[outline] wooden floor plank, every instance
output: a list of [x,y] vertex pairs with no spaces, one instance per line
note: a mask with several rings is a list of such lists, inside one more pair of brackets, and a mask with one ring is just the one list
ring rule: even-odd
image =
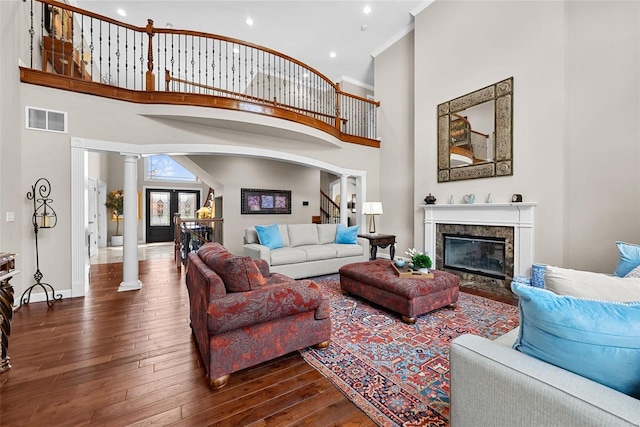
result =
[[224,389],[210,390],[205,379],[203,366],[189,327],[189,302],[183,272],[177,271],[172,259],[140,261],[139,270],[143,288],[139,291],[117,292],[122,276],[122,264],[91,265],[91,288],[85,298],[63,299],[49,309],[45,303],[30,303],[14,313],[9,351],[13,367],[0,375],[0,426],[70,426],[181,425],[186,426],[219,425],[290,425],[310,422],[322,425],[339,421],[356,426],[372,426],[371,420],[295,352],[233,374]]

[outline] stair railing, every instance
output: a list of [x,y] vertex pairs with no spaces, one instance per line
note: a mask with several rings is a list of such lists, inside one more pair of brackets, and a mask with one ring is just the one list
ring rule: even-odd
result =
[[[29,33],[31,53],[30,68],[128,90],[180,94],[178,100],[155,95],[144,102],[177,103],[236,109],[288,119],[316,127],[334,135],[345,141],[377,146],[377,123],[376,112],[379,102],[346,93],[317,70],[293,58],[268,48],[228,37],[201,32],[168,28],[156,28],[151,18],[144,27],[131,25],[53,0],[33,0]],[[66,89],[90,93],[91,86],[67,85]],[[97,95],[118,98],[118,94],[93,88]],[[46,84],[40,79],[37,84]]]
[[335,224],[340,223],[340,206],[333,201],[324,191],[320,190],[320,203],[321,223],[326,223]]

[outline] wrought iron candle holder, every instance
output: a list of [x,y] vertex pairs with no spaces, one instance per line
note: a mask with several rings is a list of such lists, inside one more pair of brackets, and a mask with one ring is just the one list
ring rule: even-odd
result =
[[[33,277],[37,282],[24,291],[20,299],[20,307],[23,304],[29,304],[33,289],[38,286],[44,290],[46,298],[47,305],[51,308],[55,302],[62,299],[62,294],[55,295],[55,291],[51,284],[42,282],[43,276],[39,267],[39,256],[38,235],[39,229],[45,229],[54,228],[57,223],[57,216],[55,210],[51,207],[52,199],[49,197],[51,192],[51,186],[49,181],[45,178],[39,178],[32,187],[31,191],[27,193],[27,199],[33,201],[33,207],[32,224],[34,228],[35,237],[36,259],[36,272]],[[51,301],[49,298],[49,292],[51,292]]]

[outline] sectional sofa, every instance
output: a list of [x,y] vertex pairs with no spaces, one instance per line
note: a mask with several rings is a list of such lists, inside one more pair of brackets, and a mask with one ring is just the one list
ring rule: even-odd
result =
[[[493,341],[470,333],[452,340],[450,351],[451,396],[451,427],[500,426],[561,426],[565,427],[640,426],[640,324],[640,278],[623,278],[552,267],[547,267],[545,290],[515,283],[512,287],[520,297],[521,326]],[[628,393],[615,389],[626,383]],[[543,309],[537,311],[533,304]]]
[[283,274],[296,279],[327,274],[337,273],[340,267],[350,263],[368,261],[369,243],[367,239],[357,238],[353,244],[336,243],[337,224],[279,224],[278,228],[282,241],[282,247],[271,249],[265,245],[261,244],[255,227],[246,228],[244,235],[244,255],[257,259],[265,260],[269,266],[270,271]]

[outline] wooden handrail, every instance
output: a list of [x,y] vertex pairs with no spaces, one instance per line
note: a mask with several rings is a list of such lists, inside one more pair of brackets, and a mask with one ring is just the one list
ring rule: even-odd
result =
[[140,27],[129,24],[95,13],[64,3],[63,3],[58,0],[36,0],[42,3],[47,4],[54,7],[71,11],[85,16],[116,25],[121,26],[134,31],[141,32],[145,32],[145,27]]

